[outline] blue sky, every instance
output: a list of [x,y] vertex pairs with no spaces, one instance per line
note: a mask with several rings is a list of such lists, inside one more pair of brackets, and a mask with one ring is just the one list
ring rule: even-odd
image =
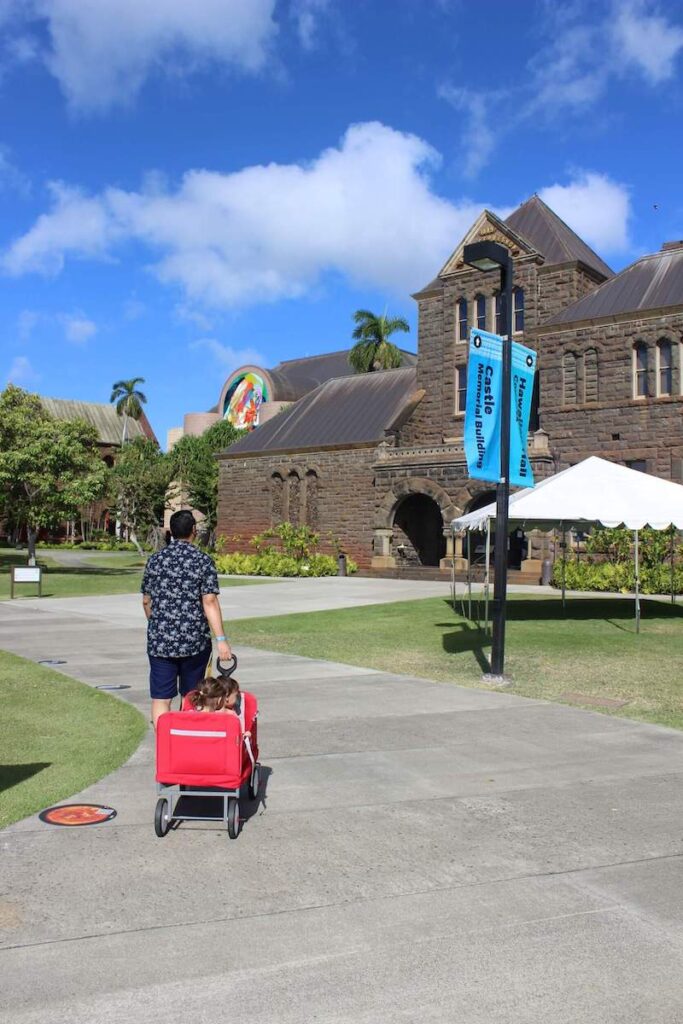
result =
[[2,328],[0,378],[52,396],[107,402],[114,379],[145,376],[149,417],[160,439],[185,413],[214,405],[227,372],[246,360],[272,365],[280,360],[347,347],[358,307],[407,315],[415,333],[415,305],[409,295],[435,275],[484,205],[504,214],[536,191],[616,269],[683,233],[683,194],[680,187],[683,50],[683,0],[562,0],[487,0],[191,0],[0,0],[0,173]]

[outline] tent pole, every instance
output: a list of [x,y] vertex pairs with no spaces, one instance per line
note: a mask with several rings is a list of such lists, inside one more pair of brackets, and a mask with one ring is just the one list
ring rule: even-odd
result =
[[671,548],[670,552],[671,570],[670,574],[671,590],[671,603],[675,605],[675,548],[674,543],[675,529],[672,525],[671,530]]
[[471,556],[468,560],[467,580],[468,598],[468,620],[472,622],[472,575]]
[[484,590],[485,614],[485,635],[489,634],[489,592],[490,538],[490,518],[487,518],[486,542],[485,549],[485,567]]
[[639,531],[635,529],[634,534],[635,545],[634,543],[635,567],[635,605],[636,627],[636,633],[639,633],[640,629],[640,605],[639,582]]
[[562,549],[562,605],[563,611],[566,610],[566,533],[564,527],[562,530],[562,539],[561,543]]
[[455,543],[456,531],[451,527],[452,545],[451,583],[451,588],[452,606],[455,615],[456,612],[456,589],[455,566]]

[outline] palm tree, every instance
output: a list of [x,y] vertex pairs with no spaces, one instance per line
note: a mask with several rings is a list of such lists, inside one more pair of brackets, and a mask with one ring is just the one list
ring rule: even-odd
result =
[[355,328],[352,337],[357,341],[349,353],[349,363],[357,373],[365,373],[399,367],[402,363],[402,354],[399,348],[388,340],[395,331],[409,332],[409,323],[403,317],[387,317],[386,312],[379,317],[367,310],[357,310],[354,315]]
[[116,402],[116,412],[123,417],[122,440],[122,446],[127,441],[127,422],[129,417],[137,421],[141,418],[143,411],[142,407],[147,401],[145,394],[137,389],[137,385],[145,382],[145,378],[137,377],[132,379],[116,381],[113,385],[110,402]]

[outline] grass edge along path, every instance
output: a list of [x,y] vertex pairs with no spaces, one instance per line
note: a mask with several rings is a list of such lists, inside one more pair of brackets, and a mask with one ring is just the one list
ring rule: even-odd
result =
[[[511,595],[508,606],[506,668],[514,680],[505,692],[579,706],[609,714],[683,729],[683,608],[652,600],[644,600],[640,635],[635,634],[632,599],[580,598],[567,600],[566,615],[558,597]],[[225,622],[232,643],[250,646],[473,687],[482,686],[481,677],[488,667],[491,640],[473,622],[454,612],[448,599],[429,598],[411,601]],[[623,706],[599,706],[604,701],[623,702]]]
[[0,693],[3,709],[0,723],[0,828],[56,803],[62,802],[121,766],[137,749],[148,728],[147,720],[134,706],[57,672],[4,651],[0,651]]

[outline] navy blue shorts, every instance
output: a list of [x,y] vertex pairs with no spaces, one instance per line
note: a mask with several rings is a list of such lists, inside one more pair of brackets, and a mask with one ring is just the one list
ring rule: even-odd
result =
[[183,696],[195,689],[200,681],[204,678],[211,655],[212,648],[209,646],[198,654],[184,657],[159,657],[148,654],[150,665],[150,694],[152,699],[160,699],[169,700],[175,698],[179,692]]

